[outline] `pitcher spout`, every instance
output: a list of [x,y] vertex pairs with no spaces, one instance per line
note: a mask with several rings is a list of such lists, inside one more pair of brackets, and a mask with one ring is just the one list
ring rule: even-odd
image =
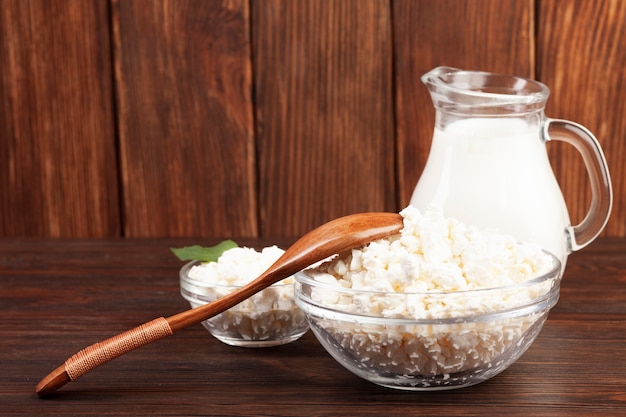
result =
[[537,81],[521,77],[480,71],[473,71],[444,66],[440,66],[423,75],[421,79],[430,93],[434,105],[437,109],[459,114],[486,115],[499,115],[511,113],[521,114],[542,111],[549,96],[549,91],[548,87]]

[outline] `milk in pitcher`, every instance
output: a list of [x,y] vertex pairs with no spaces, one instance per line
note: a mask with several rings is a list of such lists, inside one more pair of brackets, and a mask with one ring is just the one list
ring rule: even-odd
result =
[[540,139],[539,124],[534,125],[522,118],[466,118],[448,124],[445,129],[435,128],[429,158],[411,199],[411,204],[422,210],[432,203],[441,207],[446,215],[483,229],[509,233],[521,241],[535,242],[556,255],[564,262],[568,253],[564,225],[570,225],[568,213],[560,188],[551,170],[544,142]]

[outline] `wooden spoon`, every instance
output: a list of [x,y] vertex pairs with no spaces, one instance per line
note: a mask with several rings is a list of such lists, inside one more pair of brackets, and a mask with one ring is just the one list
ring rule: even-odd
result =
[[46,396],[67,383],[74,380],[95,368],[121,355],[165,337],[175,332],[208,319],[232,307],[269,286],[311,265],[332,255],[367,244],[372,241],[398,233],[403,226],[402,217],[396,213],[362,213],[339,218],[329,222],[313,230],[296,241],[278,260],[256,279],[238,290],[214,302],[188,310],[167,318],[162,317],[143,324],[135,328],[90,346],[78,352],[40,381],[36,388],[36,393],[40,396]]

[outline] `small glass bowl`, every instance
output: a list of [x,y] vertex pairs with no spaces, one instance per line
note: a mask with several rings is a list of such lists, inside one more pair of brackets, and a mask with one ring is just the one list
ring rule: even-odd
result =
[[554,268],[542,276],[517,285],[468,291],[411,293],[391,293],[359,291],[315,281],[313,272],[303,271],[296,274],[296,303],[307,315],[311,329],[324,348],[343,366],[354,374],[378,385],[398,389],[420,391],[454,389],[473,385],[488,380],[508,368],[529,348],[541,330],[550,310],[558,301],[561,276],[560,263],[552,254]]
[[[307,332],[309,328],[306,316],[297,306],[294,299],[294,284],[285,284],[277,283],[256,294],[239,304],[222,313],[202,322],[203,326],[216,338],[225,344],[242,347],[268,347],[282,345],[295,341]],[[180,271],[180,282],[181,294],[190,304],[194,308],[214,301],[236,290],[242,286],[233,286],[214,284],[189,277],[189,272],[192,267],[202,262],[193,261],[184,265]]]

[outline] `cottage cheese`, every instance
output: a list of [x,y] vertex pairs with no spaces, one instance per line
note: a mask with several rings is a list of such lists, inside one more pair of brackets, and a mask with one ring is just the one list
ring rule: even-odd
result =
[[[552,283],[548,281],[534,284],[532,279],[551,271],[555,266],[551,257],[533,244],[516,242],[513,237],[482,231],[444,216],[441,210],[432,206],[422,213],[410,205],[400,213],[404,218],[404,227],[399,236],[380,240],[329,261],[307,272],[314,279],[325,284],[314,288],[310,299],[326,308],[362,316],[407,319],[440,319],[459,318],[459,323],[394,325],[375,324],[367,319],[356,323],[321,318],[317,323],[333,341],[355,357],[362,358],[361,366],[404,375],[438,375],[452,383],[450,376],[481,367],[496,367],[498,358],[523,337],[533,339],[546,316],[534,315],[467,322],[466,317],[502,311],[524,305],[549,291]],[[525,282],[529,285],[510,289],[495,289]]]
[[[309,328],[304,313],[296,306],[293,293],[293,278],[289,277],[267,288],[228,310],[202,323],[219,339],[229,344],[246,345],[245,341],[256,342],[268,341],[264,346],[272,345],[271,341],[289,341],[296,333],[298,337]],[[252,248],[238,247],[227,250],[219,258],[217,262],[201,263],[190,268],[187,275],[196,282],[192,293],[206,301],[212,301],[223,297],[256,278],[276,261],[285,251],[275,246],[263,248],[259,253]],[[194,307],[201,303],[194,304],[193,299],[189,299]]]

